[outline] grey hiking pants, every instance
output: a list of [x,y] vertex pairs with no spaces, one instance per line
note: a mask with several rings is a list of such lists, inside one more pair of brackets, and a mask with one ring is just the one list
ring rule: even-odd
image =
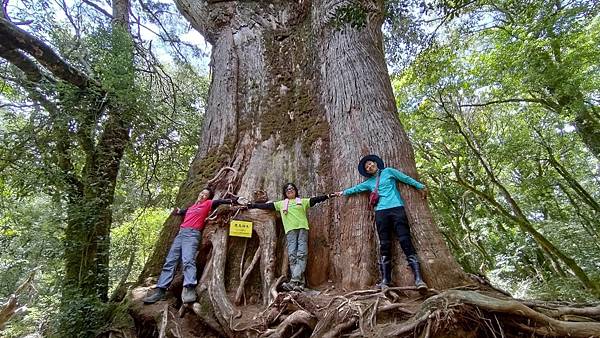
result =
[[288,255],[289,259],[289,265],[291,273],[291,282],[294,282],[304,284],[304,272],[306,268],[308,248],[308,229],[295,229],[289,231],[286,235]]
[[201,231],[190,228],[181,228],[172,245],[167,256],[157,283],[157,287],[167,289],[174,277],[179,259],[181,258],[183,266],[183,273],[184,277],[183,286],[185,287],[197,285],[196,274],[196,261],[195,263],[199,241],[201,237]]

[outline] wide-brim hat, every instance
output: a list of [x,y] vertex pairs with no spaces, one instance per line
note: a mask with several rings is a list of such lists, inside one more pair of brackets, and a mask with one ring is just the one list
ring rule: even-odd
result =
[[371,154],[372,155],[367,155],[362,158],[359,162],[358,166],[358,170],[361,175],[365,177],[371,177],[372,175],[367,173],[365,167],[364,167],[366,162],[368,161],[372,161],[376,163],[379,169],[380,170],[384,170],[385,166],[383,161],[379,156]]

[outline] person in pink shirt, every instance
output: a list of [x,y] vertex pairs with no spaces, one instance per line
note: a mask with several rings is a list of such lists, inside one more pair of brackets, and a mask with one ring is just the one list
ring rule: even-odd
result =
[[236,201],[232,199],[222,199],[212,200],[214,193],[210,188],[205,188],[199,194],[195,203],[186,209],[181,209],[177,208],[173,211],[172,215],[183,215],[184,218],[179,231],[170,249],[164,264],[156,286],[156,292],[152,295],[147,297],[143,300],[145,304],[151,304],[164,299],[166,291],[173,279],[180,257],[183,265],[183,274],[184,278],[183,285],[182,299],[184,303],[190,303],[196,301],[195,287],[197,283],[196,274],[196,263],[195,261],[198,248],[205,222],[211,211],[222,204],[232,204]]

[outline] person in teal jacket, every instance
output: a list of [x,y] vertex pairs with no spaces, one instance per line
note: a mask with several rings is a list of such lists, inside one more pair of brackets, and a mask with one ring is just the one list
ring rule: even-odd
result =
[[428,289],[422,278],[417,254],[411,240],[409,224],[404,207],[404,202],[398,189],[397,182],[407,184],[423,192],[425,197],[427,191],[426,186],[396,169],[392,168],[386,168],[382,159],[376,155],[367,155],[361,159],[358,165],[358,170],[361,175],[367,177],[365,181],[355,186],[336,193],[338,196],[343,195],[347,196],[361,192],[374,191],[379,177],[378,191],[379,199],[375,207],[375,218],[380,244],[380,260],[379,264],[381,276],[381,281],[377,286],[381,288],[389,285],[391,281],[391,231],[393,230],[400,243],[401,247],[414,274],[417,289]]

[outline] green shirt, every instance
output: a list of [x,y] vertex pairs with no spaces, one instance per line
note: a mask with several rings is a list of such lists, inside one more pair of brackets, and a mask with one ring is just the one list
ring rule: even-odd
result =
[[310,198],[301,198],[301,204],[296,204],[295,198],[289,201],[288,209],[287,213],[283,211],[284,205],[284,200],[280,201],[274,202],[275,209],[280,212],[285,232],[287,234],[289,231],[297,229],[309,229],[309,226],[307,216],[307,211],[309,207]]

